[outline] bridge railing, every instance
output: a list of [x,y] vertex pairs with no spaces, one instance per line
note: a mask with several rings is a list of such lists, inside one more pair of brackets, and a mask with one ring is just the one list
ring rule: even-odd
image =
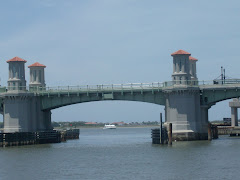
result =
[[76,91],[83,92],[92,92],[92,91],[96,92],[111,91],[130,90],[152,89],[159,89],[164,87],[164,83],[158,83],[154,82],[156,83],[138,83],[120,84],[114,84],[108,85],[104,84],[100,85],[95,85],[77,86],[66,86],[48,87],[37,87],[31,88],[29,89],[33,92],[37,92],[41,93],[46,92],[72,92]]
[[[153,90],[167,88],[171,87],[192,86],[207,86],[212,85],[217,86],[236,85],[240,85],[240,79],[230,79],[226,80],[222,80],[202,81],[168,81],[164,82],[144,83],[138,83],[118,84],[114,84],[106,85],[108,84],[96,85],[90,85],[68,86],[64,86],[46,87],[42,87],[38,86],[34,87],[18,86],[8,87],[4,89],[7,91],[28,91],[36,93],[44,93],[65,92],[104,92],[109,91],[109,92],[113,91],[134,90],[146,90],[150,89]],[[4,91],[3,89],[2,92]]]

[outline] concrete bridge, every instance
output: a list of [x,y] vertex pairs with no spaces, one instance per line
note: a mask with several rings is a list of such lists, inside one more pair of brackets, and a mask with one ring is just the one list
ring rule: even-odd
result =
[[172,54],[174,67],[172,77],[172,81],[160,83],[140,83],[124,84],[87,86],[46,87],[45,83],[44,70],[45,66],[39,63],[36,63],[30,66],[30,82],[28,88],[26,85],[24,67],[26,61],[20,58],[16,57],[8,61],[9,65],[9,79],[7,88],[0,88],[0,100],[1,106],[0,110],[4,118],[4,132],[10,132],[46,131],[52,129],[51,122],[51,110],[65,106],[80,103],[96,101],[117,100],[146,102],[165,106],[165,117],[166,123],[173,123],[173,136],[175,139],[184,140],[207,139],[208,115],[208,109],[218,102],[228,99],[236,98],[240,97],[240,80],[208,81],[198,81],[196,74],[196,65],[197,59],[192,57],[186,51],[180,50]]
[[192,92],[199,91],[200,95],[200,103],[202,106],[206,106],[210,107],[218,102],[233,98],[240,97],[240,79],[233,80],[225,80],[224,84],[213,84],[213,81],[198,81],[198,85],[194,85],[193,82],[188,81],[188,85],[180,86],[175,87],[172,81],[162,83],[158,82],[152,83],[142,83],[120,84],[105,85],[70,86],[49,87],[34,89],[29,88],[29,92],[34,94],[34,96],[41,97],[42,103],[42,110],[50,110],[64,106],[80,103],[96,101],[114,100],[137,101],[151,103],[161,105],[166,105],[166,98],[168,93],[175,91],[179,93],[182,93],[186,91]]

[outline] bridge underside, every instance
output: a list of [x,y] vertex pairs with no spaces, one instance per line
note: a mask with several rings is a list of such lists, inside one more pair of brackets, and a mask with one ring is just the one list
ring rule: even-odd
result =
[[152,103],[160,105],[165,105],[165,100],[164,93],[161,91],[146,91],[144,92],[115,92],[95,93],[97,92],[91,93],[77,93],[69,92],[58,94],[60,93],[52,93],[48,95],[45,95],[41,97],[42,105],[42,110],[49,110],[73,104],[89,102],[98,101],[114,100],[133,101]]

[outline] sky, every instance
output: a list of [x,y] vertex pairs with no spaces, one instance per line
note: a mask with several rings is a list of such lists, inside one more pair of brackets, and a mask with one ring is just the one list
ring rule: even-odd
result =
[[[145,83],[171,81],[172,61],[171,53],[181,49],[191,53],[193,57],[197,58],[197,73],[199,80],[212,80],[220,75],[221,65],[225,68],[227,77],[240,78],[239,66],[240,48],[239,44],[240,38],[240,0],[234,0],[180,0],[140,0],[38,0],[0,0],[0,71],[1,85],[6,87],[8,78],[8,65],[6,61],[16,56],[26,59],[26,79],[29,83],[29,65],[38,62],[47,66],[45,73],[47,86],[66,86],[131,83]],[[115,101],[107,101],[103,102],[85,103],[63,107],[52,111],[52,121],[116,122],[121,121],[128,122],[159,121],[159,112],[164,113],[164,107],[150,103]],[[225,117],[230,117],[230,109],[227,101],[218,103],[209,110],[209,120],[221,119]]]

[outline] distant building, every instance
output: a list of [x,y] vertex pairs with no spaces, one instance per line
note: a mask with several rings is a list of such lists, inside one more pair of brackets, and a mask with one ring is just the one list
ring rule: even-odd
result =
[[125,124],[122,120],[122,122],[113,122],[112,124],[120,126],[126,125],[126,122]]
[[97,125],[99,123],[93,122],[87,122],[83,124],[87,125]]

